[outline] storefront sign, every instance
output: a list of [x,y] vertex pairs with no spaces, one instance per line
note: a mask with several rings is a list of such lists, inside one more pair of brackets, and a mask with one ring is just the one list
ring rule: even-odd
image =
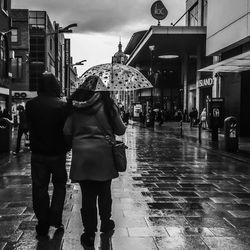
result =
[[198,81],[198,86],[201,87],[208,87],[213,85],[214,81],[214,79],[212,78],[208,78],[204,79]]
[[139,117],[140,113],[141,111],[142,113],[142,104],[136,104],[134,105],[134,109],[133,116],[135,117]]
[[9,89],[7,88],[0,87],[0,94],[7,95],[9,95]]
[[37,96],[37,92],[33,91],[12,91],[12,96],[16,99],[29,99],[33,98]]
[[162,20],[166,18],[168,14],[168,11],[162,2],[163,1],[157,1],[153,3],[151,7],[151,13],[154,18],[158,20]]

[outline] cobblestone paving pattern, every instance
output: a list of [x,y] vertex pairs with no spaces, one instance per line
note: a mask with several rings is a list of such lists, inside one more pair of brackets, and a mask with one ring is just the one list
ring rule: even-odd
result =
[[[134,127],[130,125],[124,138],[129,148],[127,152],[128,158],[128,171],[113,181],[112,187],[113,197],[113,217],[116,223],[116,228],[113,237],[106,237],[97,233],[95,244],[96,249],[135,250],[174,249],[216,249],[220,250],[233,249],[250,249],[250,168],[249,164],[227,158],[208,150],[197,147],[173,136],[149,129]],[[60,249],[67,250],[82,249],[79,239],[83,230],[79,212],[81,200],[79,186],[75,184],[68,183],[64,214],[65,232],[60,234],[51,229],[49,234],[49,238],[37,240],[34,229],[36,221],[32,208],[31,197],[30,155],[27,151],[12,159],[10,163],[0,167],[0,249]],[[67,162],[67,167],[70,168],[70,153]]]

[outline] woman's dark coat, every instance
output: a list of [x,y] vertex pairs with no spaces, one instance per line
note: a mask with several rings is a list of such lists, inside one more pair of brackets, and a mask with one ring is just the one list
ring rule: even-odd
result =
[[104,112],[104,106],[99,93],[95,93],[94,96],[85,102],[79,102],[73,101],[73,106],[76,108],[72,115],[68,117],[64,127],[64,133],[66,137],[71,138],[72,142],[72,163],[70,171],[70,178],[74,181],[90,180],[101,181],[106,181],[118,177],[118,173],[115,169],[111,146],[105,138],[102,131],[98,125],[98,121],[101,122],[102,126],[111,134],[121,135],[125,133],[126,128],[122,121],[117,107],[114,108],[116,112],[112,122],[112,129],[109,123],[106,115]]

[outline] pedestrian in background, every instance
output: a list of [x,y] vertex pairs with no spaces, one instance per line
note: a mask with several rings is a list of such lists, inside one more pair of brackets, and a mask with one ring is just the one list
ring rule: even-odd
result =
[[[63,229],[62,216],[66,191],[67,174],[65,165],[66,161],[66,157],[67,147],[63,133],[63,128],[68,114],[67,109],[67,104],[60,99],[60,86],[52,73],[46,72],[43,75],[43,81],[39,82],[37,91],[38,96],[27,102],[26,107],[26,115],[30,134],[31,164],[32,190],[32,194],[33,208],[38,221],[36,228],[37,236],[43,236],[47,235],[50,226],[54,226],[58,229]],[[51,202],[49,195],[48,188],[52,176],[53,192]]]
[[206,108],[204,108],[200,116],[200,119],[202,124],[202,128],[205,129],[207,128],[207,117]]
[[98,207],[101,223],[100,232],[105,233],[113,230],[115,226],[114,222],[111,218],[111,208],[112,204],[111,191],[111,183],[113,179],[118,177],[118,173],[115,167],[112,151],[112,148],[103,132],[104,129],[113,140],[116,135],[121,135],[125,133],[126,128],[121,119],[118,108],[110,96],[110,92],[95,92],[96,86],[100,80],[98,76],[89,76],[70,98],[72,105],[73,112],[68,118],[64,128],[64,132],[68,142],[72,147],[72,160],[70,172],[70,177],[72,181],[79,183],[82,194],[82,206],[81,210],[82,222],[85,230],[81,236],[81,244],[84,246],[94,246],[95,234],[97,231],[97,200],[98,202]]
[[28,126],[26,116],[25,109],[23,105],[19,105],[18,108],[19,111],[18,112],[19,121],[18,126],[17,138],[16,145],[16,149],[14,153],[17,154],[19,153],[21,144],[22,135],[24,134],[25,136],[25,140],[28,140]]
[[7,108],[4,108],[2,115],[3,118],[6,118],[11,121],[12,119],[12,118]]
[[194,125],[195,120],[194,119],[194,109],[193,107],[189,114],[190,123],[190,127],[193,127]]

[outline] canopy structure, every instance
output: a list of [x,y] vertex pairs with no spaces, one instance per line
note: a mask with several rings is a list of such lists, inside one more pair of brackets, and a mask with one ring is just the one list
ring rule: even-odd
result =
[[158,58],[159,56],[166,55],[176,55],[181,56],[185,54],[192,55],[197,55],[197,49],[200,45],[205,44],[206,40],[206,27],[170,26],[151,26],[148,31],[143,31],[135,33],[131,38],[124,52],[131,55],[126,64],[134,66],[136,64],[145,64],[150,62],[151,57],[150,50],[150,46],[154,46],[154,56]]
[[230,58],[211,65],[210,65],[199,70],[197,71],[204,72],[215,72],[213,73],[226,72],[236,73],[240,72],[250,70],[250,51],[248,51],[241,54]]

